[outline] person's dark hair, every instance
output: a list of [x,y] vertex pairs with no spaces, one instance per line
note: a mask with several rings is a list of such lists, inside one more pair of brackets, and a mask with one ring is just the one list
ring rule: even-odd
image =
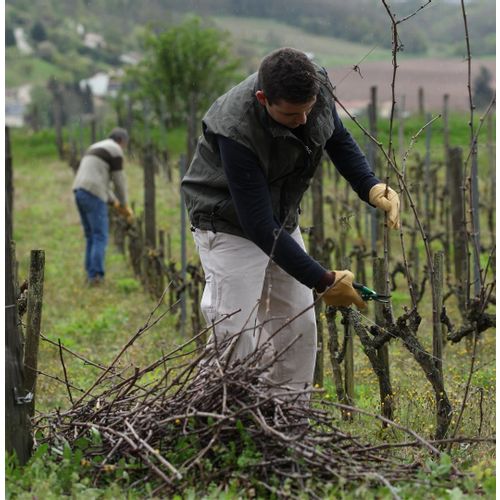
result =
[[280,48],[270,53],[263,59],[259,68],[258,77],[260,86],[270,105],[280,100],[296,104],[308,102],[318,94],[319,90],[319,85],[314,65],[308,58],[304,52],[291,48]]
[[114,140],[115,142],[122,143],[129,140],[129,136],[127,130],[123,128],[117,127],[110,132],[110,133],[108,137]]

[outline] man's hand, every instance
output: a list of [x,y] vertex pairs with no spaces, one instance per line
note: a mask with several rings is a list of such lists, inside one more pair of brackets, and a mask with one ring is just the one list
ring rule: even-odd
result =
[[[399,214],[400,201],[397,193],[392,188],[388,187],[383,183],[379,183],[372,187],[369,193],[369,202],[378,208],[388,213],[387,222],[389,228],[398,229],[400,225]],[[385,194],[387,189],[387,195]]]
[[122,208],[121,212],[128,224],[133,224],[134,220],[134,214],[131,208],[127,205],[123,207]]
[[125,218],[128,223],[132,224],[134,220],[134,216],[133,212],[129,206],[128,205],[122,206],[117,200],[113,205],[118,214]]
[[133,212],[130,207],[126,205],[127,206],[122,207],[120,211],[125,218],[130,219],[128,218],[133,218],[134,216]]
[[322,297],[326,304],[332,306],[348,306],[355,304],[360,309],[366,308],[366,304],[361,297],[352,286],[354,276],[352,272],[348,270],[343,270],[339,271],[334,271],[335,275],[335,281],[324,293]]

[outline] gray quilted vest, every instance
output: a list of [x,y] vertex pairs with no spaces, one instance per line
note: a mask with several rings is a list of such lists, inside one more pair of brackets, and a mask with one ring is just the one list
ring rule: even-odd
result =
[[315,106],[309,115],[300,139],[285,127],[272,120],[263,106],[258,103],[254,93],[259,89],[256,73],[252,75],[217,99],[207,112],[202,121],[203,134],[199,138],[195,154],[181,185],[192,226],[196,228],[245,236],[239,222],[231,196],[218,149],[216,135],[220,134],[237,142],[251,150],[257,157],[268,181],[274,214],[288,232],[292,232],[298,225],[299,206],[304,193],[309,186],[316,169],[321,161],[325,144],[334,131],[332,112],[333,101],[326,86],[326,75],[318,69],[318,76],[322,82]]

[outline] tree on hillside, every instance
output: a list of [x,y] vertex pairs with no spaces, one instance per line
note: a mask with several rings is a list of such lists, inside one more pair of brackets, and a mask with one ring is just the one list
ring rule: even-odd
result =
[[6,26],[5,31],[5,45],[6,47],[15,46],[16,44],[16,40],[13,29],[9,26]]
[[149,31],[145,37],[145,57],[138,66],[129,70],[127,79],[135,88],[135,96],[153,108],[158,118],[162,121],[167,111],[172,123],[185,123],[190,114],[204,112],[213,99],[225,91],[237,78],[237,70],[239,63],[231,53],[229,40],[226,34],[216,29],[204,26],[199,17],[189,17],[181,24],[159,34]]
[[44,26],[40,21],[36,21],[33,26],[31,30],[31,38],[36,42],[41,42],[46,40],[47,39],[47,35],[46,30]]
[[82,93],[82,110],[84,114],[92,114],[94,113],[94,109],[93,96],[91,88],[89,84],[87,83]]

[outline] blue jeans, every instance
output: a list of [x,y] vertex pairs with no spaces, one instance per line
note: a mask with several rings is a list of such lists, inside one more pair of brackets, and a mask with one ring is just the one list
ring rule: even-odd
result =
[[96,196],[85,190],[78,188],[75,192],[75,198],[84,231],[86,241],[85,264],[85,268],[88,278],[103,277],[105,273],[104,266],[106,246],[107,246],[109,229],[108,220],[108,208],[106,203]]

